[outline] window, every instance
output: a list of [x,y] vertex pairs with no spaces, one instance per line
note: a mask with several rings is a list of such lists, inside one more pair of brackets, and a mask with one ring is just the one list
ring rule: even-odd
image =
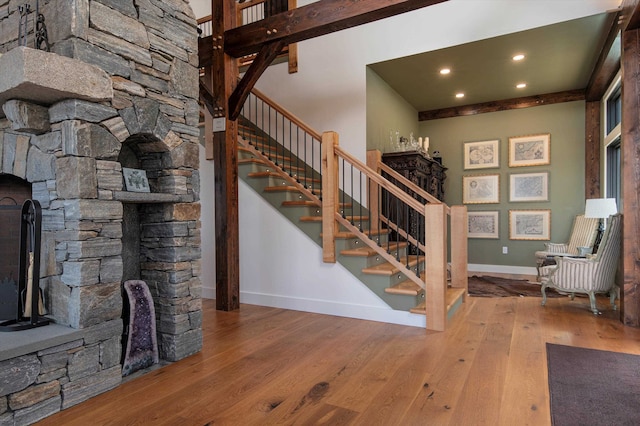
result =
[[617,89],[616,87],[609,97],[606,102],[606,112],[607,116],[606,123],[606,133],[607,135],[613,131],[617,125],[621,124],[621,87],[618,81]]
[[615,198],[618,211],[621,211],[622,207],[621,202],[621,153],[621,138],[619,137],[606,147],[606,198]]
[[605,197],[610,198],[615,198],[619,212],[622,208],[621,187],[622,159],[621,158],[621,115],[622,111],[621,96],[621,79],[619,74],[614,80],[603,100],[604,108],[604,117],[605,123],[604,127],[605,165]]

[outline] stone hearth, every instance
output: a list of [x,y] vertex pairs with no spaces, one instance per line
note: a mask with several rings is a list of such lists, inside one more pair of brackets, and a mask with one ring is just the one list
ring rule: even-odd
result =
[[[46,21],[52,53],[17,46],[18,6],[28,1],[0,0],[0,180],[7,175],[31,184],[32,198],[41,202],[43,213],[40,282],[45,294],[47,315],[55,324],[35,330],[0,334],[0,424],[29,424],[121,384],[123,280],[141,279],[147,282],[154,298],[160,359],[174,362],[201,350],[200,217],[198,159],[199,119],[196,21],[186,0],[39,0]],[[145,170],[151,193],[126,192],[122,167]]]

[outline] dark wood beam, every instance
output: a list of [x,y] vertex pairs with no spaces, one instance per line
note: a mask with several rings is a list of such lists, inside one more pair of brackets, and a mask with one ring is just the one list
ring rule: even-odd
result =
[[601,103],[598,99],[597,101],[587,101],[585,107],[585,199],[601,198],[601,176],[600,172],[601,148]]
[[206,83],[200,78],[199,85],[199,89],[200,99],[211,115],[214,116],[216,115],[216,110],[215,103],[216,101],[212,93]]
[[640,0],[623,0],[621,6],[620,21],[620,25],[623,30],[632,30],[640,28],[640,7],[639,9]]
[[547,105],[558,103],[585,100],[585,95],[584,90],[578,89],[579,90],[566,91],[540,95],[502,100],[455,107],[418,112],[418,117],[419,121],[425,121],[437,119],[465,116],[516,109]]
[[198,38],[198,44],[199,66],[202,68],[211,67],[213,58],[213,36],[207,36]]
[[622,252],[624,281],[621,293],[621,319],[624,324],[635,327],[640,327],[640,260],[640,190],[640,36],[640,28],[623,32],[623,44],[622,64],[623,70],[622,91],[622,132],[621,155],[623,163],[622,168],[623,230],[623,248]]
[[224,47],[225,53],[237,58],[243,56],[259,52],[263,45],[281,40],[285,45],[316,37],[400,14],[447,1],[447,0],[322,0],[317,2],[282,13],[277,14],[256,22],[226,31]]
[[[218,310],[230,311],[240,308],[239,285],[239,232],[238,209],[238,165],[237,122],[230,119],[226,105],[237,83],[238,73],[238,60],[225,54],[221,48],[225,29],[235,28],[236,22],[236,0],[212,0],[213,20],[212,18],[213,49],[211,70],[212,74],[215,118],[225,118],[225,130],[214,132],[213,141],[215,208],[215,218],[206,218],[202,220],[215,220],[216,306]],[[206,184],[202,188],[212,188]]]
[[252,62],[233,92],[229,98],[229,118],[236,121],[239,116],[245,101],[248,96],[261,75],[268,67],[271,63],[279,54],[285,46],[285,43],[281,40],[264,45]]
[[610,29],[607,37],[603,45],[585,92],[587,102],[594,101],[600,101],[620,68],[621,50],[620,21],[619,12],[612,15],[610,22]]

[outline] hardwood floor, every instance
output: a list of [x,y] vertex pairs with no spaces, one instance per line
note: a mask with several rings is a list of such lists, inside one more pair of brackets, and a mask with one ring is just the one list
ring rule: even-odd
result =
[[[423,329],[242,304],[237,312],[217,312],[214,301],[204,300],[204,346],[200,353],[132,380],[111,391],[45,419],[41,425],[199,425],[218,424],[241,425],[291,424],[417,425],[549,425],[550,421],[545,342],[640,354],[640,330],[623,326],[617,319],[617,313],[607,309],[598,318],[590,313],[588,299],[549,299],[546,307],[540,307],[540,298],[469,298],[444,332],[428,332]],[[606,299],[599,299],[600,309],[607,308]]]

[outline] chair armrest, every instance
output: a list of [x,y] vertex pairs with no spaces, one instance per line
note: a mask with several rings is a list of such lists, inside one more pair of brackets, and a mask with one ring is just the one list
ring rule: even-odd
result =
[[598,262],[587,258],[565,257],[556,256],[555,258],[557,265],[555,269],[550,271],[549,280],[553,282],[554,287],[567,290],[576,289],[589,289],[593,284],[596,269]]
[[568,249],[568,244],[564,243],[545,243],[546,249],[547,252],[552,253],[567,253]]

